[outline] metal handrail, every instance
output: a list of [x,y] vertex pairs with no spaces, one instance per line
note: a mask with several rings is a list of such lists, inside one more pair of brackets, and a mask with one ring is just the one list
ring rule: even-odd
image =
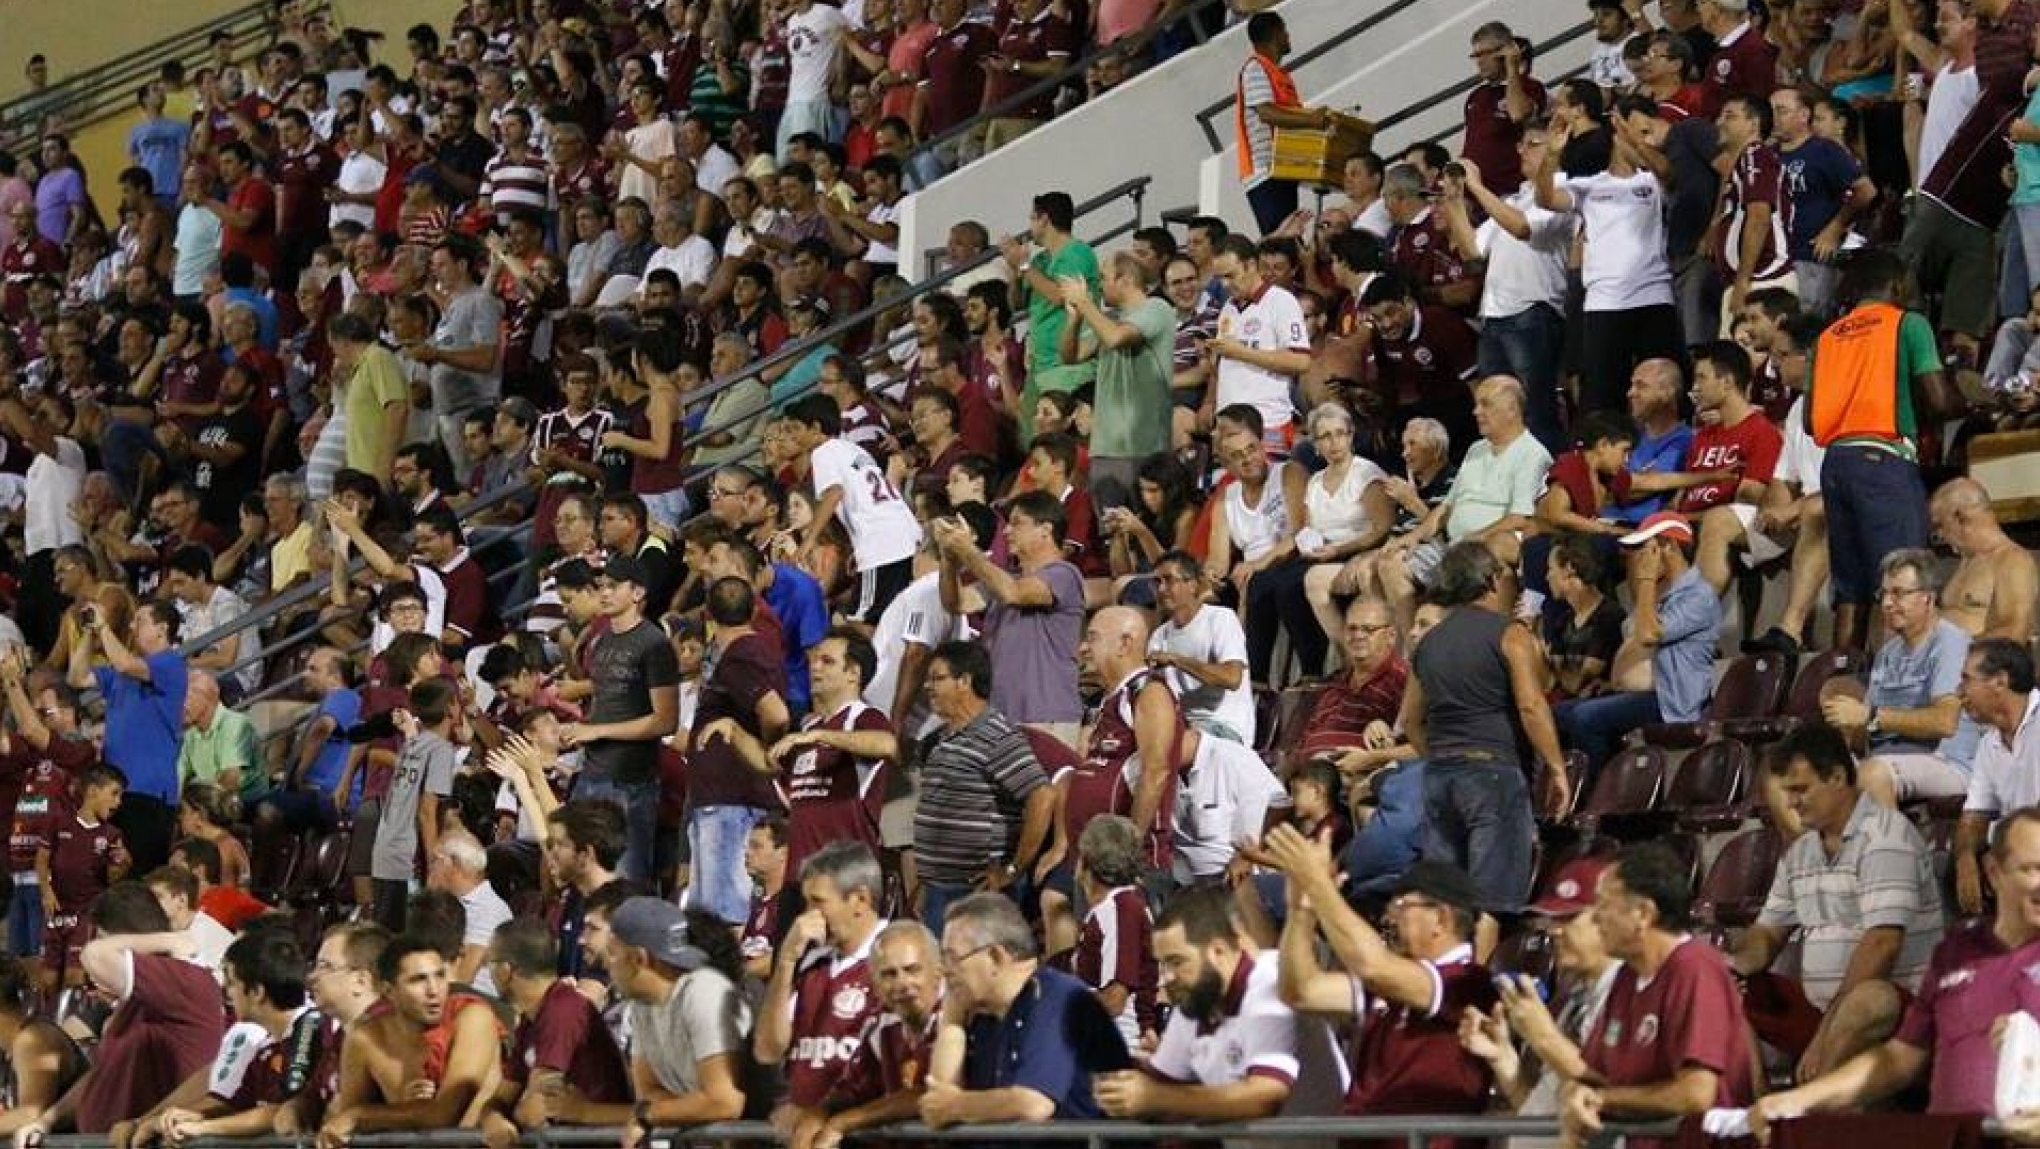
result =
[[134,87],[155,77],[164,61],[183,58],[208,47],[211,36],[221,30],[275,32],[272,16],[275,6],[268,0],[255,0],[246,5],[153,43],[93,65],[46,87],[43,91],[21,95],[0,106],[0,122],[13,124],[24,110],[33,110],[38,117],[59,116],[69,128],[92,123],[131,104]]
[[[989,109],[982,109],[967,119],[917,144],[910,155],[914,157],[934,153],[939,146],[962,139],[992,120],[1004,117],[1013,110],[1049,95],[1085,75],[1096,62],[1121,48],[1119,42],[1101,47],[1095,46],[1059,71],[1002,100]],[[1198,20],[1213,10],[1224,10],[1226,0],[1194,0],[1191,4],[1160,23],[1135,34],[1143,45],[1150,43],[1164,32],[1182,25],[1187,21],[1196,34],[1200,47],[1211,42]]]

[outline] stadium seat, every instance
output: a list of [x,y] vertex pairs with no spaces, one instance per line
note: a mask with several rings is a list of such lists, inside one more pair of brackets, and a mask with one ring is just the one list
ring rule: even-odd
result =
[[1544,811],[1542,804],[1544,766],[1541,762],[1533,769],[1532,786],[1532,802],[1537,804],[1539,823],[1549,826],[1562,825],[1570,821],[1582,804],[1583,794],[1591,772],[1588,760],[1584,752],[1577,750],[1570,750],[1565,753],[1567,776],[1570,786],[1570,800],[1566,808],[1557,812]]
[[1783,848],[1776,832],[1768,826],[1744,832],[1730,839],[1708,868],[1696,898],[1695,911],[1700,920],[1719,926],[1744,926],[1754,921],[1770,889]]
[[1843,648],[1818,653],[1807,659],[1794,678],[1782,713],[1774,717],[1731,719],[1722,724],[1723,734],[1755,745],[1776,741],[1798,724],[1819,720],[1822,690],[1831,679],[1866,673],[1871,661],[1867,654],[1858,650]]
[[1721,738],[1696,749],[1678,765],[1666,789],[1660,809],[1673,816],[1682,828],[1699,832],[1732,828],[1747,816],[1753,753],[1743,742]]
[[1604,764],[1593,780],[1589,794],[1574,816],[1573,823],[1584,836],[1592,837],[1613,825],[1618,830],[1636,829],[1637,823],[1658,812],[1665,789],[1667,757],[1663,750],[1653,745],[1624,750]]
[[1716,688],[1706,716],[1699,722],[1654,724],[1643,728],[1634,736],[1646,745],[1673,748],[1691,748],[1699,746],[1730,723],[1742,720],[1775,718],[1784,703],[1792,669],[1792,660],[1775,652],[1737,657],[1731,661]]
[[1270,688],[1256,686],[1253,691],[1255,714],[1255,728],[1254,749],[1265,752],[1276,749],[1281,732],[1280,725],[1282,710],[1282,693]]

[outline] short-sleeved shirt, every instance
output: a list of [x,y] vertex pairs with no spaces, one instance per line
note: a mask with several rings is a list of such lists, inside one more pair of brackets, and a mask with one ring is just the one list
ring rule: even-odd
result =
[[[499,927],[512,919],[512,910],[489,881],[483,880],[467,893],[458,895],[465,919],[462,941],[464,947],[488,947]],[[500,988],[495,983],[488,963],[484,962],[479,968],[471,984],[478,990],[492,996],[500,996]]]
[[[889,759],[860,758],[836,747],[813,744],[802,746],[783,761],[788,814],[786,873],[798,876],[803,861],[830,842],[862,842],[876,853],[883,848],[878,823],[885,800],[890,769]],[[893,728],[882,711],[861,701],[854,701],[830,714],[809,714],[801,723],[802,731],[885,732]]]
[[277,250],[274,188],[264,180],[250,176],[245,178],[230,191],[227,202],[235,211],[254,213],[254,220],[248,227],[225,226],[221,246],[222,254],[245,253],[258,267],[275,271]]
[[1148,642],[1150,653],[1166,651],[1202,662],[1221,665],[1238,662],[1242,672],[1239,685],[1231,690],[1207,683],[1173,667],[1160,671],[1164,682],[1178,699],[1186,720],[1194,725],[1219,724],[1248,746],[1254,744],[1256,720],[1251,683],[1244,670],[1249,660],[1244,632],[1236,611],[1205,603],[1186,626],[1166,617],[1153,631]]
[[[1054,14],[1053,9],[1045,8],[1030,21],[1009,20],[998,39],[998,51],[1005,59],[1021,63],[1036,63],[1070,58],[1076,50],[1079,36],[1067,21]],[[1045,120],[1054,115],[1054,92],[1042,93],[1014,107],[1000,108],[1003,102],[1019,95],[1039,83],[1039,77],[1013,71],[996,71],[987,74],[983,107],[1001,118]]]
[[1391,265],[1402,271],[1415,288],[1434,291],[1460,283],[1469,277],[1470,270],[1452,242],[1451,234],[1441,214],[1427,207],[1420,216],[1397,230],[1389,253]]
[[[1630,453],[1629,471],[1632,475],[1675,472],[1682,469],[1694,434],[1692,427],[1685,423],[1678,423],[1661,436],[1650,436],[1639,433],[1639,440]],[[1633,525],[1664,507],[1674,496],[1652,495],[1611,509],[1610,518]]]
[[[592,723],[613,723],[643,718],[653,714],[652,691],[676,686],[680,678],[677,661],[669,641],[659,627],[643,621],[628,631],[603,634],[586,656],[594,691],[588,706],[587,720]],[[657,739],[625,740],[603,739],[587,745],[583,768],[593,776],[628,784],[646,782],[656,776]]]
[[227,1027],[221,995],[212,974],[199,965],[158,954],[132,955],[129,992],[103,1030],[92,1072],[81,1083],[75,1119],[80,1133],[104,1134],[117,1122],[149,1111],[211,1060]]
[[1259,754],[1246,745],[1206,734],[1198,740],[1198,749],[1179,777],[1172,822],[1172,873],[1184,884],[1221,875],[1236,853],[1236,842],[1257,837],[1265,830],[1268,811],[1292,806],[1287,790]]
[[50,833],[70,812],[70,788],[74,777],[98,758],[90,741],[52,737],[43,751],[34,751],[19,734],[14,736],[14,750],[0,764],[0,773],[5,775],[13,800],[5,804],[10,813],[9,864],[14,873],[33,872],[37,850],[48,846]]
[[1468,426],[1473,403],[1467,386],[1478,368],[1478,335],[1461,316],[1442,306],[1424,305],[1416,309],[1402,339],[1391,340],[1377,334],[1370,345],[1379,387],[1391,404],[1400,410],[1424,410],[1440,416],[1451,416],[1450,422]]
[[506,1079],[524,1083],[538,1070],[561,1073],[566,1083],[587,1099],[601,1104],[621,1104],[630,1101],[628,1069],[622,1054],[596,1006],[567,980],[553,980],[532,1017],[520,1019],[513,1036],[511,1056],[505,1064]]
[[1576,674],[1589,661],[1601,661],[1605,671],[1612,663],[1624,640],[1623,631],[1625,615],[1620,603],[1612,597],[1604,596],[1586,619],[1578,619],[1569,604],[1560,602],[1546,613],[1543,622],[1543,634],[1548,658],[1554,670],[1563,675]]
[[82,913],[109,885],[109,869],[113,852],[122,845],[122,832],[109,822],[87,823],[76,814],[69,814],[57,820],[47,837],[50,856],[50,887],[56,896],[62,913]]
[[1055,1120],[1099,1119],[1102,1115],[1090,1087],[1094,1075],[1134,1068],[1123,1039],[1091,989],[1078,979],[1055,969],[1038,969],[1001,1017],[975,1016],[968,1025],[963,1087],[971,1091],[1017,1087],[1029,1089],[1055,1102]]
[[1510,515],[1531,516],[1552,460],[1547,449],[1532,435],[1525,432],[1498,452],[1487,438],[1474,442],[1468,449],[1447,497],[1450,506],[1445,525],[1447,539],[1462,540]]
[[[307,1003],[293,1013],[284,1035],[264,1038],[236,1078],[235,1087],[223,1093],[215,1086],[211,1096],[227,1104],[230,1111],[241,1112],[263,1105],[278,1105],[297,1095],[310,1083],[328,1037],[325,1015]],[[329,1040],[340,1040],[336,1033]]]
[[1752,408],[1742,420],[1732,425],[1719,423],[1698,427],[1689,445],[1683,469],[1690,472],[1713,471],[1733,471],[1732,477],[1687,488],[1679,497],[1676,509],[1690,515],[1736,501],[1736,492],[1741,482],[1767,484],[1773,476],[1784,443],[1778,429],[1759,411]]
[[1854,158],[1842,144],[1814,135],[1794,149],[1778,149],[1785,190],[1789,255],[1796,260],[1813,260],[1815,237],[1832,222],[1862,171]]
[[[1465,134],[1462,152],[1477,163],[1485,183],[1504,192],[1514,189],[1526,178],[1517,149],[1523,134],[1523,123],[1512,118],[1508,112],[1507,83],[1483,82],[1469,91],[1463,106]],[[1521,81],[1534,113],[1545,106],[1545,88],[1535,79],[1524,75]]]
[[1153,920],[1144,894],[1138,886],[1122,886],[1109,891],[1086,911],[1072,965],[1073,974],[1099,991],[1118,984],[1128,992],[1120,1014],[1112,1019],[1130,1048],[1138,1045],[1142,1034],[1156,1023],[1155,1004],[1158,974],[1152,950]]
[[1762,283],[1781,277],[1790,266],[1788,228],[1789,212],[1783,183],[1784,173],[1777,150],[1766,142],[1756,142],[1745,148],[1736,158],[1726,190],[1721,198],[1719,244],[1714,254],[1717,266],[1723,274],[1733,276],[1742,271],[1742,248],[1744,228],[1751,225],[1750,210],[1760,205],[1771,209],[1758,254],[1747,271],[1753,282]]
[[915,715],[926,713],[924,700],[910,700],[911,714],[893,714],[900,670],[909,643],[930,651],[945,641],[968,636],[968,624],[960,617],[949,612],[940,601],[940,572],[931,571],[914,580],[883,610],[872,637],[872,644],[879,657],[878,667],[864,693],[865,700],[890,716],[896,729],[906,733],[919,733]]
[[[497,348],[502,336],[503,309],[501,301],[483,286],[474,286],[451,297],[430,341],[434,349],[462,351],[480,347]],[[500,366],[487,372],[466,371],[445,362],[434,362],[430,368],[430,386],[434,413],[442,417],[459,415],[498,398],[501,390]]]
[[759,775],[724,738],[702,739],[701,732],[718,719],[730,718],[755,738],[762,735],[756,707],[769,694],[785,695],[783,664],[778,648],[764,635],[754,632],[740,636],[718,651],[713,670],[704,684],[691,733],[688,795],[690,807],[741,806],[774,811],[782,805],[771,779]]
[[1304,762],[1363,745],[1364,730],[1375,721],[1393,724],[1397,718],[1410,671],[1409,665],[1400,654],[1393,654],[1363,682],[1355,685],[1349,673],[1328,683],[1307,716],[1296,748]]
[[[1958,696],[1962,667],[1970,647],[1969,633],[1943,617],[1917,647],[1896,633],[1885,641],[1873,662],[1865,702],[1867,706],[1918,709],[1929,707],[1937,700]],[[1959,732],[1933,745],[1886,734],[1871,738],[1870,753],[1944,754],[1957,750]],[[1955,763],[1966,769],[1969,756],[1964,752]]]
[[914,815],[914,851],[919,877],[929,882],[962,886],[977,881],[993,860],[1010,859],[1017,844],[1025,803],[1035,790],[1048,784],[1048,778],[1024,735],[994,707],[989,707],[960,728],[942,730],[929,738],[921,767],[921,791]]
[[1351,1061],[1353,1077],[1343,1108],[1348,1115],[1460,1114],[1484,1112],[1493,1079],[1487,1064],[1462,1050],[1457,1039],[1459,1020],[1469,1007],[1487,1013],[1498,999],[1490,970],[1474,961],[1470,948],[1463,945],[1435,960],[1421,962],[1432,979],[1432,996],[1426,1007],[1420,1008],[1390,1001],[1368,992],[1358,977],[1351,978],[1354,1016],[1359,1019],[1359,1035]]
[[1664,187],[1653,173],[1641,171],[1626,177],[1606,172],[1586,177],[1568,177],[1563,183],[1573,200],[1587,236],[1581,272],[1586,291],[1585,311],[1618,311],[1672,303],[1672,276],[1666,256]]
[[1284,1116],[1324,1115],[1336,1104],[1340,1085],[1339,1054],[1331,1047],[1330,1034],[1316,1019],[1300,1017],[1280,999],[1279,962],[1271,955],[1243,956],[1227,983],[1216,1019],[1201,1023],[1178,1011],[1171,1016],[1154,1053],[1142,1070],[1159,1081],[1172,1084],[1223,1086],[1254,1077],[1278,1081],[1292,1089]]
[[1169,407],[1172,372],[1171,348],[1176,326],[1174,309],[1166,300],[1152,296],[1115,318],[1140,332],[1141,343],[1129,349],[1100,348],[1090,448],[1095,457],[1141,459],[1169,448],[1169,426],[1156,414]]
[[[1291,292],[1275,283],[1265,283],[1254,296],[1228,300],[1218,317],[1217,335],[1264,352],[1309,352],[1311,347],[1301,306]],[[1219,409],[1237,403],[1250,403],[1260,412],[1265,429],[1287,427],[1294,419],[1291,391],[1293,378],[1228,356],[1218,360],[1216,372],[1216,404]]]
[[[346,466],[374,474],[380,465],[377,454],[384,432],[384,408],[394,402],[408,412],[410,405],[410,393],[401,365],[392,351],[379,345],[364,348],[346,387],[345,401],[346,423]],[[389,444],[388,449],[392,458],[397,445]]]
[[634,1057],[644,1061],[662,1088],[680,1095],[700,1090],[698,1061],[725,1055],[742,1056],[748,1048],[752,1009],[727,976],[711,967],[683,974],[667,1001],[654,1005],[632,1000],[628,1010]]
[[176,803],[179,789],[176,767],[182,739],[184,702],[189,668],[184,657],[173,649],[145,657],[151,678],[146,682],[101,666],[93,671],[99,690],[108,702],[104,759],[124,772],[129,792],[149,795],[169,804]]
[[1776,74],[1777,52],[1762,32],[1746,19],[1718,41],[1714,55],[1705,66],[1705,75],[1714,106],[1718,108],[1728,97],[1739,95],[1765,101],[1777,86]]
[[861,1036],[878,1009],[869,957],[882,923],[877,924],[856,951],[844,955],[832,947],[816,947],[805,956],[796,977],[794,994],[789,1003],[792,1045],[785,1060],[789,1100],[797,1106],[814,1107],[827,1099],[831,1086],[855,1058]]
[[1705,942],[1688,936],[1675,947],[1655,975],[1645,982],[1627,965],[1618,973],[1599,1021],[1581,1049],[1587,1065],[1613,1085],[1642,1085],[1668,1082],[1689,1065],[1716,1073],[1719,1085],[1709,1108],[1742,1108],[1753,1100],[1747,1027],[1741,997],[1724,955]]
[[[1068,320],[1065,309],[1056,302],[1034,292],[1029,287],[1026,291],[1030,333],[1028,341],[1030,375],[1062,367],[1058,346],[1063,326]],[[1069,277],[1081,277],[1094,298],[1099,294],[1101,281],[1100,267],[1095,250],[1087,243],[1071,238],[1051,254],[1048,250],[1036,251],[1031,261],[1034,268],[1054,283]]]
[[1825,1011],[1841,987],[1854,954],[1866,930],[1897,927],[1905,936],[1889,979],[1913,991],[1942,937],[1942,907],[1929,849],[1916,827],[1902,813],[1883,807],[1863,793],[1842,834],[1839,850],[1831,857],[1818,831],[1805,832],[1785,851],[1758,921],[1762,925],[1799,932],[1803,947],[1799,979],[1811,1003]]
[[416,875],[419,840],[417,818],[423,793],[431,793],[443,799],[452,795],[457,764],[456,749],[450,742],[431,731],[422,729],[417,736],[406,739],[396,761],[377,828],[372,858],[372,876],[378,880],[409,881]]
[[965,19],[953,27],[940,29],[928,44],[922,63],[926,113],[921,128],[922,137],[932,137],[968,119],[979,110],[985,83],[982,61],[997,49],[997,38],[990,26]]
[[1039,578],[1050,590],[1053,602],[1047,607],[1022,607],[995,600],[984,613],[983,639],[991,654],[993,667],[992,704],[1015,723],[1068,723],[1081,721],[1084,707],[1078,691],[1077,652],[1084,620],[1083,576],[1074,565],[1058,559],[1023,577]]
[[870,572],[911,557],[921,541],[921,530],[910,505],[900,495],[868,452],[842,439],[831,439],[815,447],[809,458],[813,487],[819,496],[834,488],[842,492],[836,514],[851,539],[854,562],[859,571]]
[[1661,639],[1652,657],[1654,687],[1662,720],[1675,723],[1700,721],[1712,692],[1714,658],[1723,615],[1720,596],[1711,589],[1696,566],[1691,567],[1664,589],[1657,605]]
[[886,1012],[873,1016],[860,1036],[857,1051],[833,1084],[823,1106],[835,1113],[901,1091],[922,1087],[935,1038],[942,1022],[938,1004],[919,1028],[910,1025],[896,1013]]
[[[1545,491],[1558,487],[1567,493],[1572,513],[1589,518],[1599,517],[1603,508],[1600,495],[1595,490],[1594,478],[1582,450],[1575,449],[1566,452],[1553,461],[1546,476]],[[1631,472],[1626,468],[1604,481],[1609,505],[1627,501],[1631,482]]]
[[2040,720],[2040,689],[2029,693],[2026,707],[2009,746],[1995,725],[1984,725],[1972,764],[1969,790],[1963,812],[1994,816],[2040,802]]
[[1994,1089],[1999,1061],[1992,1030],[2002,1016],[2022,1009],[2021,995],[2030,978],[2040,977],[2040,941],[2010,951],[1992,930],[1993,922],[1986,920],[1955,929],[1936,949],[1893,1039],[1930,1054],[1930,1089],[1928,1112],[1935,1114],[1989,1114],[1995,1112]]

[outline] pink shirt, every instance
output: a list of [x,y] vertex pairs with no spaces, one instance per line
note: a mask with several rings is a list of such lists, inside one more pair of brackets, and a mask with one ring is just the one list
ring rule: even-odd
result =
[[909,119],[917,82],[920,77],[922,62],[929,46],[940,30],[935,21],[925,20],[899,33],[892,42],[887,57],[887,69],[900,81],[886,89],[882,101],[882,115]]
[[1109,46],[1120,38],[1142,30],[1154,20],[1162,6],[1161,0],[1099,0],[1095,16],[1095,43],[1101,47]]

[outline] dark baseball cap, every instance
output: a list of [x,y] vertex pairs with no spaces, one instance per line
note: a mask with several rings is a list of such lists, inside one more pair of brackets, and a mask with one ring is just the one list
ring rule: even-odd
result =
[[684,912],[677,906],[660,898],[640,896],[625,900],[610,916],[610,928],[613,935],[624,944],[647,950],[655,961],[683,971],[697,970],[708,964],[707,953],[690,943]]
[[1418,894],[1456,908],[1477,910],[1482,901],[1479,891],[1465,871],[1451,864],[1430,860],[1419,860],[1393,886],[1393,895]]
[[643,564],[632,555],[614,555],[607,559],[600,576],[614,582],[627,582],[634,583],[641,587],[649,588],[649,578]]

